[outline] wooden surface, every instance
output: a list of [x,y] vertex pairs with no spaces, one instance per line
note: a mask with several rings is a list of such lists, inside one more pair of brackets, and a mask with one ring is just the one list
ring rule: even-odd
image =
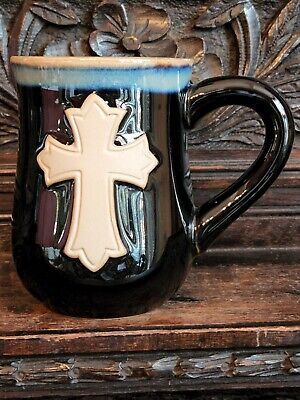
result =
[[0,345],[3,356],[46,354],[53,352],[72,352],[85,353],[91,351],[110,352],[112,347],[117,352],[134,351],[196,349],[214,348],[285,346],[300,344],[299,322],[300,318],[300,273],[299,264],[289,265],[284,267],[280,264],[258,264],[254,266],[224,265],[192,268],[185,284],[175,297],[161,308],[139,316],[127,318],[102,320],[69,318],[51,312],[27,293],[19,281],[9,255],[1,257],[0,332]]
[[[97,396],[89,397],[95,400],[242,400],[300,400],[300,394],[292,390],[283,390],[275,392],[273,391],[267,391],[262,393],[258,391],[245,391],[241,390],[236,393],[221,394],[201,393],[192,393],[190,392],[185,394],[183,393],[174,394],[158,393],[147,394],[131,395],[101,396]],[[81,397],[77,397],[72,397],[72,400],[78,400],[83,398]],[[49,396],[42,399],[45,400],[49,400]]]
[[[300,0],[233,1],[171,0],[135,0],[125,2],[126,13],[130,2],[133,8],[130,18],[142,11],[153,27],[156,20],[166,16],[160,38],[152,42],[154,55],[164,53],[163,32],[170,38],[168,50],[177,47],[177,57],[186,52],[196,60],[194,82],[215,75],[252,75],[267,81],[284,95],[292,108],[297,128],[294,150],[285,171],[262,199],[219,237],[206,254],[197,260],[180,292],[160,309],[141,316],[112,320],[90,320],[67,318],[49,311],[26,292],[16,276],[10,254],[10,220],[16,159],[18,119],[16,94],[7,76],[7,54],[68,54],[75,51],[91,52],[87,40],[96,28],[101,30],[99,0],[68,0],[66,8],[61,0],[33,1],[8,0],[1,2],[0,19],[0,325],[0,398],[89,398],[149,400],[202,400],[299,399],[300,381],[300,274],[299,189],[300,185],[299,98],[299,47]],[[247,110],[235,110],[230,108],[211,115],[188,135],[195,200],[199,205],[233,182],[256,156],[263,139],[262,130],[257,116]],[[144,4],[167,11],[157,13],[150,7],[145,10]],[[264,389],[263,393],[251,393],[251,389]],[[156,392],[150,395],[135,393]],[[217,390],[223,393],[218,395],[212,394]],[[96,43],[91,42],[97,52]]]
[[[177,352],[194,349],[196,351],[226,349],[230,350],[256,348],[256,353],[271,347],[288,349],[292,346],[298,346],[300,342],[300,309],[299,305],[300,285],[300,269],[298,264],[283,265],[279,263],[248,265],[223,264],[211,266],[192,267],[186,282],[177,295],[162,307],[147,314],[129,318],[101,320],[69,318],[53,313],[36,300],[24,289],[15,272],[11,259],[10,252],[1,254],[0,263],[0,345],[2,356],[18,359],[25,356],[36,356],[68,353],[72,355],[92,354],[91,363],[95,353],[108,354],[112,352],[127,355],[132,352],[164,351]],[[146,361],[149,353],[144,353],[140,359]]]
[[287,265],[277,262],[251,265],[228,264],[193,266],[182,289],[163,306],[149,313],[133,317],[114,319],[80,319],[62,316],[49,310],[31,296],[22,285],[17,276],[9,252],[2,252],[0,256],[0,394],[1,398],[13,398],[22,394],[22,398],[52,395],[68,396],[78,394],[110,394],[153,391],[204,390],[251,388],[300,388],[300,269],[298,263]]

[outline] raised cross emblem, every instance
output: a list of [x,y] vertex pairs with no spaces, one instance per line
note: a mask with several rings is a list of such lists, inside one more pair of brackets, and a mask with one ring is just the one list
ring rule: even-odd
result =
[[37,161],[44,174],[45,182],[47,186],[67,180],[74,180],[74,197],[70,229],[63,253],[72,258],[78,258],[85,267],[94,272],[102,268],[110,257],[120,257],[127,254],[127,250],[121,239],[116,218],[116,212],[114,188],[114,182],[118,181],[135,185],[143,189],[146,187],[150,173],[157,166],[158,161],[149,149],[147,137],[144,133],[131,143],[123,146],[114,145],[115,138],[120,124],[126,114],[126,110],[109,107],[104,100],[95,94],[90,94],[84,102],[81,108],[69,108],[65,112],[73,132],[74,142],[68,146],[47,135],[43,150],[37,155]]

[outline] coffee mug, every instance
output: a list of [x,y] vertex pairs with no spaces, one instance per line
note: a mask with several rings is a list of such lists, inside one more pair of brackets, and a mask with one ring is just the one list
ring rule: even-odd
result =
[[[290,110],[280,95],[266,84],[250,78],[233,77],[212,79],[191,86],[192,62],[188,59],[155,58],[55,57],[15,57],[10,60],[18,88],[21,120],[12,230],[13,254],[19,276],[31,293],[53,309],[68,315],[98,317],[116,317],[132,315],[148,311],[173,295],[183,281],[193,257],[201,252],[233,221],[261,196],[276,178],[285,165],[292,146],[294,126]],[[264,145],[256,161],[235,183],[199,208],[193,204],[187,150],[186,132],[202,117],[220,106],[237,105],[250,107],[258,113],[264,122],[266,132]]]

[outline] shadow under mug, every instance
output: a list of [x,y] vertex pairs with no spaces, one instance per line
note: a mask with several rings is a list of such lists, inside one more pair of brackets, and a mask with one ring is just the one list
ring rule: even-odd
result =
[[[294,126],[290,110],[280,95],[266,84],[250,78],[233,77],[212,79],[196,85],[190,85],[192,69],[191,61],[187,59],[154,58],[42,57],[15,57],[11,59],[12,68],[18,88],[21,121],[13,219],[13,253],[18,273],[28,290],[54,310],[75,316],[114,317],[131,315],[148,311],[170,297],[182,283],[193,257],[201,252],[233,221],[261,196],[276,178],[285,165],[292,146]],[[187,149],[186,133],[202,117],[220,106],[239,105],[249,107],[257,112],[263,120],[266,132],[264,144],[256,161],[235,183],[199,208],[193,204]]]

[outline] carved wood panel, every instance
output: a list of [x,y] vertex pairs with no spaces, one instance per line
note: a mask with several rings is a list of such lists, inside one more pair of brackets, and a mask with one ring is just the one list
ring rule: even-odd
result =
[[[98,354],[83,356],[79,355],[6,359],[0,359],[1,377],[0,394],[9,393],[22,394],[22,398],[26,398],[36,392],[43,394],[69,392],[70,398],[77,394],[81,393],[88,397],[95,389],[97,394],[107,395],[122,394],[121,399],[139,399],[134,394],[141,392],[163,392],[152,400],[164,399],[197,399],[201,400],[208,399],[212,400],[231,399],[228,394],[224,396],[205,397],[179,393],[185,391],[224,390],[247,387],[252,378],[252,389],[263,388],[267,382],[277,381],[279,388],[299,387],[296,382],[300,372],[299,367],[299,354],[296,350],[277,349],[272,351],[243,351],[210,353],[198,351],[190,352],[137,354],[112,354],[105,356]],[[248,399],[249,390],[238,397],[232,397],[232,400]],[[145,400],[153,398],[147,396],[139,398]],[[253,393],[248,400],[257,398]],[[264,399],[270,398],[266,392]],[[172,396],[165,394],[173,391]],[[127,397],[128,393],[135,397]],[[280,396],[275,399],[280,400]]]
[[[193,57],[194,61],[193,82],[214,76],[227,75],[243,75],[254,76],[267,81],[284,94],[293,111],[298,132],[300,128],[300,0],[265,1],[245,0],[201,1],[197,0],[133,1],[110,0],[98,1],[27,0],[21,1],[0,2],[0,47],[1,51],[0,80],[0,152],[14,152],[17,144],[18,114],[16,92],[11,82],[8,63],[9,56],[14,54],[25,55],[69,55],[126,56],[131,55],[140,57],[149,56]],[[227,107],[212,114],[199,124],[189,137],[191,146],[207,149],[230,148],[255,148],[262,144],[263,134],[261,122],[253,112],[235,107]],[[295,146],[300,144],[298,135]]]

